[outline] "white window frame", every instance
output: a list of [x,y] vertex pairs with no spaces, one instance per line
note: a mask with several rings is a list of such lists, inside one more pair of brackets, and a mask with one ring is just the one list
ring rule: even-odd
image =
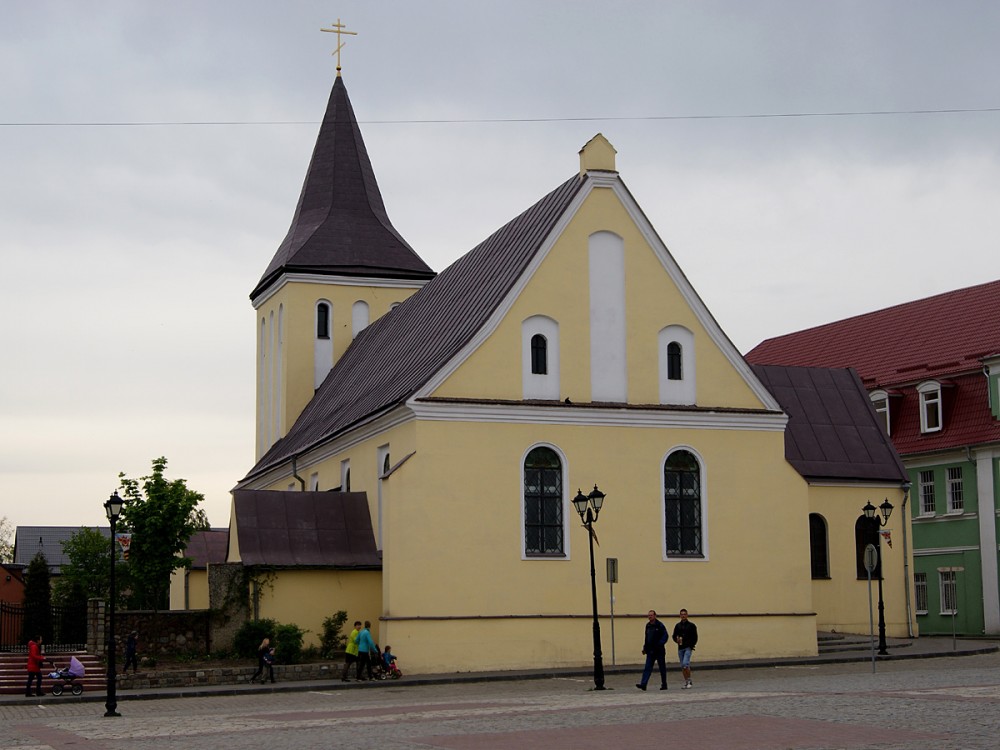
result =
[[[957,573],[953,571],[939,571],[939,581],[940,615],[951,616],[957,613]],[[951,593],[951,600],[949,603],[949,589]]]
[[[314,304],[314,313],[312,325],[313,329],[314,367],[314,389],[318,389],[332,368],[334,357],[334,322],[333,303],[327,299],[317,299]],[[317,334],[317,322],[321,313],[320,306],[325,304],[327,311],[327,329],[329,333],[328,337],[320,338]]]
[[319,491],[319,472],[314,472],[310,474],[309,485],[309,491]]
[[[679,325],[669,325],[658,331],[659,391],[660,404],[695,405],[697,396],[696,385],[696,366],[694,334],[688,329]],[[681,355],[681,379],[668,379],[668,349],[671,343],[679,344]]]
[[964,513],[964,496],[963,475],[962,466],[956,467],[948,467],[946,472],[948,507],[948,513],[959,514]]
[[[523,320],[521,326],[522,333],[521,350],[522,378],[523,399],[560,400],[560,356],[559,323],[550,317],[542,315],[534,315]],[[542,335],[546,340],[546,373],[533,373],[531,343],[534,335]]]
[[869,396],[876,413],[884,427],[887,436],[891,436],[891,425],[889,403],[889,396],[887,392],[883,390],[877,390],[870,393]]
[[914,598],[916,613],[919,615],[926,615],[928,611],[929,596],[927,574],[922,572],[918,572],[914,574]]
[[[936,501],[934,483],[934,474],[933,470],[921,470],[918,475],[918,483],[920,502],[920,516],[932,516],[936,514]],[[928,494],[931,502],[931,508],[927,510],[927,504]],[[929,487],[929,492],[926,491]]]
[[943,412],[941,386],[937,381],[927,381],[916,387],[919,395],[921,433],[929,433],[941,431],[944,417]]
[[340,487],[342,492],[350,492],[350,459],[341,460],[341,469],[340,473],[341,479],[341,483]]

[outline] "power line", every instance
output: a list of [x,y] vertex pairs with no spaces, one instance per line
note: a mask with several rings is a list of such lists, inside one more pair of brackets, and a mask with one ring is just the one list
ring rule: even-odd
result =
[[[360,124],[488,124],[622,121],[659,121],[716,120],[796,118],[851,117],[984,113],[1000,112],[1000,107],[966,108],[812,112],[679,115],[618,116],[571,117],[439,119],[358,120]],[[147,127],[170,126],[265,126],[288,125],[317,125],[321,121],[175,121],[67,122],[38,121],[34,122],[0,122],[0,127]]]

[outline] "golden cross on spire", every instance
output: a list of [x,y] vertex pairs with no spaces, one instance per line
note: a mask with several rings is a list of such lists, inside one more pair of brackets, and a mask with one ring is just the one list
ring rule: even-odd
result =
[[321,28],[321,31],[335,33],[337,34],[337,46],[335,50],[332,54],[336,54],[337,58],[337,76],[341,76],[341,51],[346,44],[340,40],[342,35],[357,35],[357,32],[349,31],[345,31],[346,25],[342,24],[339,17],[336,23],[330,25],[334,28]]

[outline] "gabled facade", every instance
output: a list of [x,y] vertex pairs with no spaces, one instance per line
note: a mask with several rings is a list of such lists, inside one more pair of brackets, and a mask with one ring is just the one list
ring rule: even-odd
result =
[[[322,504],[326,489],[365,494],[375,548],[381,553],[380,611],[349,612],[350,619],[379,620],[379,634],[414,672],[587,664],[592,656],[588,540],[570,501],[579,490],[598,485],[608,496],[596,527],[600,570],[606,557],[620,561],[615,610],[629,628],[640,633],[650,607],[667,614],[685,606],[699,620],[705,658],[815,654],[817,625],[808,525],[811,508],[838,501],[837,489],[814,490],[785,456],[788,415],[719,327],[619,177],[611,144],[599,134],[581,149],[578,172],[371,324],[346,347],[293,424],[272,444],[237,487],[236,495],[253,498],[304,487]],[[849,614],[831,597],[824,622],[867,623],[859,591]],[[830,529],[830,548],[853,557],[853,524],[837,524]],[[899,492],[902,477],[891,472],[867,482],[880,496]],[[905,635],[908,627],[902,600],[888,611],[891,635]],[[244,561],[238,516],[234,513],[229,560]],[[288,380],[310,370],[310,357],[287,358]],[[853,493],[836,513],[857,513],[862,504]]]
[[859,372],[883,427],[904,459],[911,484],[914,555],[915,608],[921,633],[952,633],[952,628],[969,635],[1000,633],[1000,576],[998,572],[998,511],[1000,504],[997,476],[1000,453],[1000,403],[997,384],[1000,377],[1000,280],[942,294],[764,341],[745,356],[751,363],[851,367]]

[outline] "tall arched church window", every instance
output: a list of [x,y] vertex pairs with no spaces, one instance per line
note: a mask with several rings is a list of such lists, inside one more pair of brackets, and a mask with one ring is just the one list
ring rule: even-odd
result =
[[564,555],[564,501],[562,463],[557,453],[549,447],[536,447],[529,452],[524,461],[523,474],[524,550],[526,556]]
[[702,485],[701,467],[696,457],[688,450],[676,450],[667,457],[664,468],[665,547],[667,556],[704,557],[703,533]]
[[668,325],[658,332],[658,368],[660,404],[694,405],[696,401],[696,367],[694,333],[681,325]]
[[810,550],[811,554],[811,578],[816,579],[829,579],[829,564],[827,524],[823,516],[812,512],[809,516]]
[[333,339],[333,316],[331,303],[326,300],[318,300],[315,305],[314,371],[314,389],[318,389],[329,372],[333,365],[334,344]]
[[857,520],[855,526],[856,556],[857,578],[862,579],[867,579],[868,574],[864,564],[864,550],[868,544],[873,544],[878,551],[878,560],[872,575],[874,581],[882,576],[881,555],[877,522],[872,521],[862,514]]
[[536,334],[531,337],[531,370],[532,374],[547,374],[547,342],[545,337],[540,334]]

